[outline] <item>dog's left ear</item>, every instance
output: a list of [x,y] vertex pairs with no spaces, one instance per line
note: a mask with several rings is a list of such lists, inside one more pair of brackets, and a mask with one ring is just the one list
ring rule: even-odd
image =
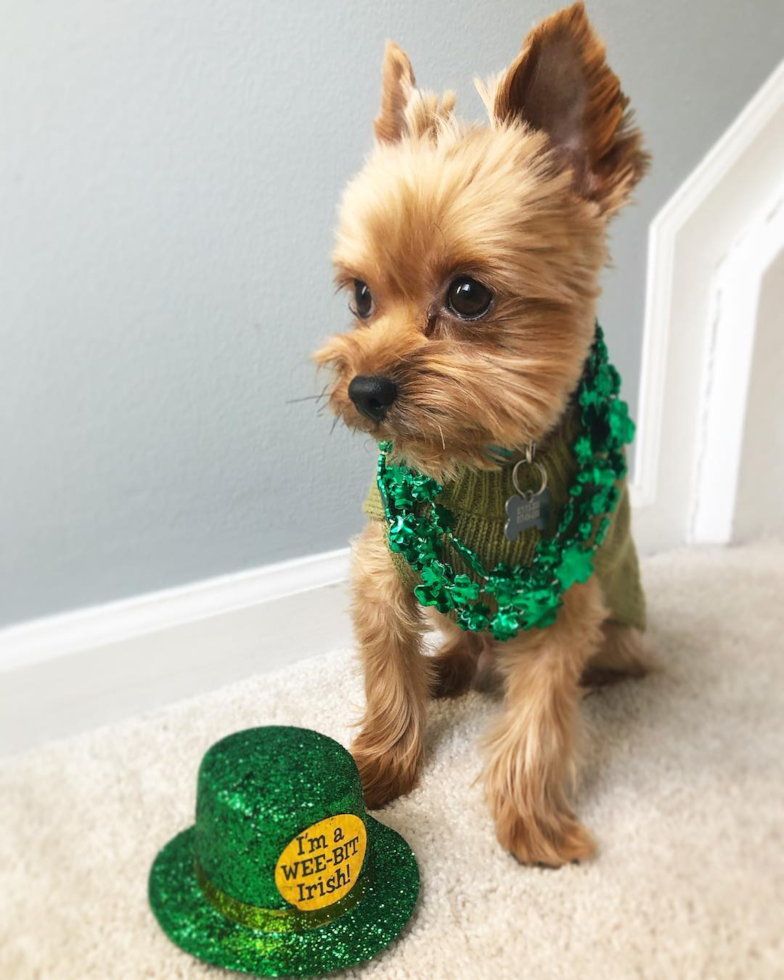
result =
[[374,122],[374,130],[378,142],[393,143],[398,142],[406,131],[405,109],[416,86],[413,70],[407,54],[393,41],[387,41],[382,68],[382,94],[380,111]]
[[605,214],[612,214],[622,207],[647,168],[648,156],[641,148],[641,133],[634,125],[618,80],[605,60],[605,46],[591,26],[581,1],[547,19],[533,29],[525,39],[521,53],[500,80],[495,95],[492,114],[501,122],[519,119],[546,133],[563,164],[571,168],[576,189],[585,197],[596,202]]

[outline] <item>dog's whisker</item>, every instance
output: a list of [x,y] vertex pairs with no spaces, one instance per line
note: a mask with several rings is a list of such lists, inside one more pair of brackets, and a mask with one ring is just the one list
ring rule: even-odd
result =
[[324,397],[323,393],[316,395],[303,396],[291,399],[286,400],[284,404],[291,404],[314,400],[319,400]]

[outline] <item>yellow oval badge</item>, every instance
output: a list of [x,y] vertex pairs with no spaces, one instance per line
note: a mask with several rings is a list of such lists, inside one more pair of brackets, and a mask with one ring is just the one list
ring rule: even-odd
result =
[[320,909],[332,905],[347,895],[355,885],[363,864],[366,850],[366,830],[363,821],[354,814],[340,814],[321,821],[309,827],[294,838],[281,853],[276,866],[275,875],[276,886],[284,899],[292,905],[304,911]]

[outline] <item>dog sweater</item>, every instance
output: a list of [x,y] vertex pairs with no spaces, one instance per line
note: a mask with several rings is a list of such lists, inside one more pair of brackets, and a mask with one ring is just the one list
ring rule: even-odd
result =
[[[541,534],[535,527],[524,531],[511,543],[504,534],[507,517],[505,506],[507,499],[516,492],[512,483],[512,465],[507,465],[496,471],[465,470],[454,482],[444,484],[440,502],[454,514],[454,533],[477,554],[487,569],[501,562],[510,566],[530,565]],[[631,534],[631,517],[627,486],[624,480],[619,486],[620,495],[605,539],[594,555],[594,566],[611,619],[624,625],[645,629],[646,613],[636,550]],[[572,450],[576,425],[571,417],[550,439],[536,448],[536,459],[546,468],[550,493],[549,534],[554,533],[577,470],[577,463]],[[378,486],[374,480],[364,505],[364,512],[373,520],[385,521],[385,514]],[[420,581],[419,576],[399,553],[389,552],[407,588],[413,589]],[[523,467],[518,481],[524,490],[536,490],[540,478],[534,467]],[[444,544],[445,558],[456,567],[462,567],[462,562],[446,538]]]

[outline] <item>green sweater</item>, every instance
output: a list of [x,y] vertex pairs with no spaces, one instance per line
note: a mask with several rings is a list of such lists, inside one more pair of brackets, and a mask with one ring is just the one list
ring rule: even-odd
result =
[[[440,502],[452,512],[455,519],[454,532],[466,545],[477,553],[486,568],[502,562],[508,565],[530,565],[541,533],[535,529],[526,530],[513,542],[507,541],[504,531],[507,518],[505,507],[506,500],[515,493],[512,483],[512,465],[492,472],[468,470],[452,483],[446,484]],[[636,551],[631,534],[628,492],[625,482],[620,487],[621,495],[613,514],[606,538],[594,555],[595,570],[612,620],[643,630],[645,626],[645,600],[641,585]],[[554,533],[561,511],[567,500],[569,487],[575,476],[577,465],[571,447],[574,441],[574,424],[573,419],[537,449],[536,459],[546,467],[551,498],[548,534]],[[384,521],[384,508],[375,480],[364,503],[364,511],[371,519]],[[419,576],[399,553],[389,552],[406,586],[412,589],[419,583]],[[540,478],[532,467],[523,467],[520,482],[523,489],[536,489]],[[462,562],[446,540],[445,558],[459,568]]]

